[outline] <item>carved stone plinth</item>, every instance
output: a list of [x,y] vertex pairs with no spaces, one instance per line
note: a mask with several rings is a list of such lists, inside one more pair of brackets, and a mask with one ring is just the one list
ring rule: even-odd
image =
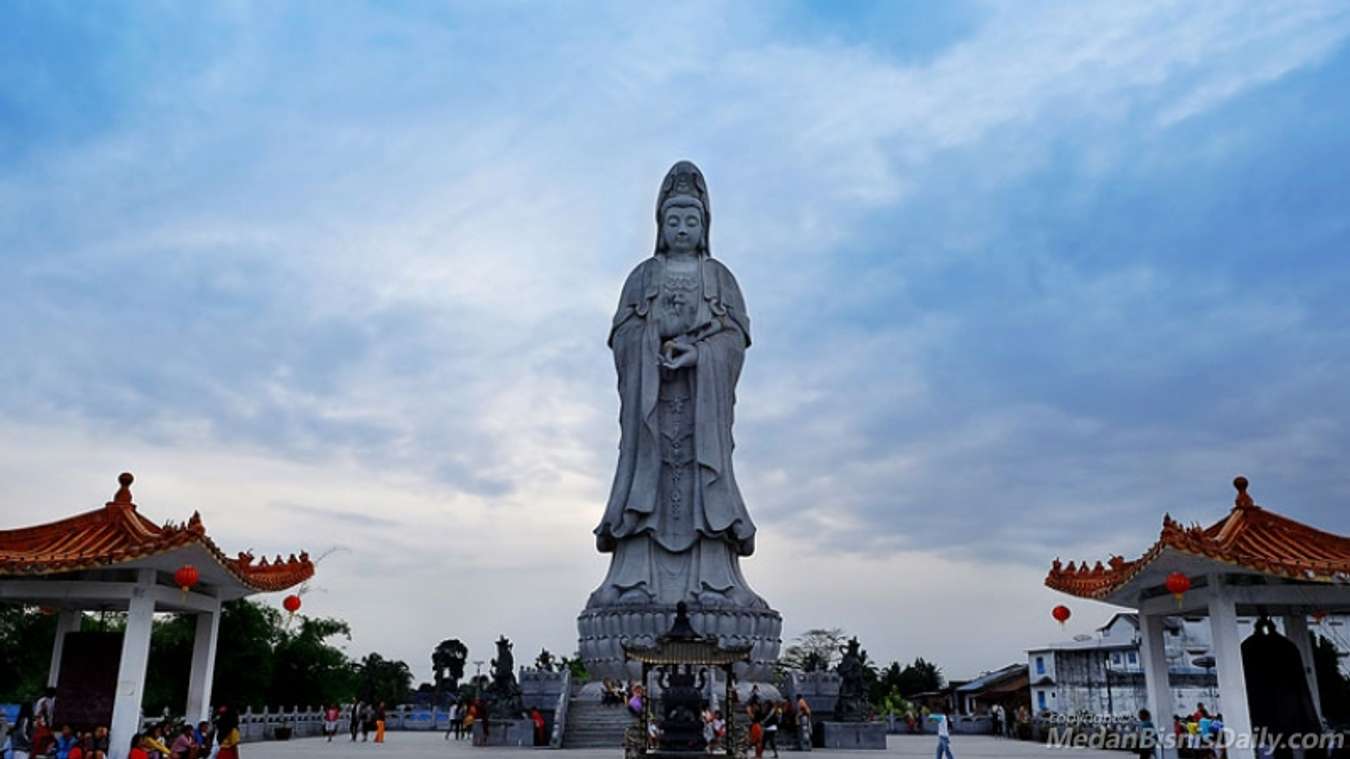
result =
[[534,733],[533,723],[528,719],[504,720],[492,719],[489,728],[485,734],[481,720],[473,725],[473,746],[494,746],[533,747]]
[[827,749],[857,749],[886,750],[887,725],[883,722],[842,722],[826,721],[821,723],[823,747]]
[[[634,681],[641,677],[641,665],[636,662],[625,662],[622,644],[627,641],[631,644],[649,646],[655,644],[656,638],[669,630],[675,618],[675,606],[621,606],[585,610],[578,616],[579,650],[593,682],[605,677]],[[723,607],[703,608],[691,606],[689,613],[692,627],[699,635],[716,634],[724,645],[752,644],[751,662],[737,667],[737,677],[743,681],[770,682],[781,644],[782,619],[778,612],[771,609],[740,609]]]

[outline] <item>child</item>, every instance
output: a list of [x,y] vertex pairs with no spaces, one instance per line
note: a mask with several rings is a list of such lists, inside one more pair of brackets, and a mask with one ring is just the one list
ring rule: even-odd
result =
[[1138,729],[1138,755],[1140,759],[1153,759],[1154,755],[1153,745],[1155,728],[1151,720],[1151,713],[1146,709],[1141,709],[1138,713],[1139,724]]

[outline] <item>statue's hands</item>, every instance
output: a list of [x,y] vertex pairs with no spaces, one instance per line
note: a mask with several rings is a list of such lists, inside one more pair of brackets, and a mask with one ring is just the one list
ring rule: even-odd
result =
[[697,348],[693,345],[680,343],[676,343],[672,345],[670,357],[663,357],[663,365],[668,369],[674,370],[686,367],[696,366],[697,362]]

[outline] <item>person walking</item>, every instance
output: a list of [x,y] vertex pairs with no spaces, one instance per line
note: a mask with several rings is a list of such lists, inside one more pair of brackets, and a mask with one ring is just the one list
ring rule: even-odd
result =
[[456,730],[456,719],[458,711],[458,705],[451,702],[447,714],[447,728],[444,737],[447,741]]
[[368,703],[363,703],[361,710],[361,726],[362,742],[367,742],[369,739],[369,734],[374,728],[374,709],[372,705]]
[[765,748],[772,749],[774,759],[778,759],[779,755],[777,741],[778,732],[783,718],[782,703],[773,702],[764,721],[764,738]]
[[754,749],[755,759],[763,759],[764,745],[764,733],[761,713],[757,703],[747,705],[746,711],[749,722],[749,743]]
[[327,741],[331,743],[337,732],[340,716],[340,710],[337,704],[332,704],[325,709],[324,720],[324,731]]
[[1137,752],[1139,759],[1154,759],[1155,755],[1154,746],[1156,739],[1156,730],[1151,719],[1151,713],[1146,709],[1141,709],[1138,713]]
[[216,759],[239,759],[239,751],[238,746],[241,740],[241,734],[239,728],[239,718],[232,706],[226,705],[220,707],[217,718],[215,733],[219,749],[216,754]]
[[460,723],[460,728],[463,733],[468,735],[471,742],[473,741],[473,730],[477,717],[476,706],[471,702],[463,707]]
[[374,713],[375,727],[375,743],[383,743],[385,735],[386,717],[387,717],[385,703],[381,701]]
[[352,742],[355,742],[360,731],[363,703],[359,700],[352,704],[349,723],[349,730]]
[[929,718],[937,723],[937,729],[938,743],[934,759],[955,759],[950,747],[950,737],[949,720],[946,714],[939,713],[932,713]]
[[799,695],[796,705],[799,749],[803,751],[810,751],[812,747],[812,719],[811,708],[804,695]]

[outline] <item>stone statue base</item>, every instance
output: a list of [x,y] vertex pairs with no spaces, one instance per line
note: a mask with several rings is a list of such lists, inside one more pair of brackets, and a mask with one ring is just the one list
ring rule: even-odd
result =
[[[623,681],[640,679],[643,670],[638,662],[625,662],[622,644],[653,646],[658,637],[670,630],[675,617],[675,606],[651,604],[586,608],[578,617],[579,642],[578,649],[592,682],[607,677]],[[781,643],[782,618],[778,612],[769,608],[749,609],[725,606],[709,607],[691,606],[689,613],[691,623],[696,633],[717,635],[724,644],[752,643],[751,662],[737,666],[737,678],[743,683],[772,681]]]
[[824,749],[859,749],[886,750],[887,723],[882,722],[845,722],[825,721],[820,723]]
[[528,719],[520,719],[502,720],[494,718],[490,720],[489,729],[485,732],[481,720],[473,725],[472,746],[488,746],[533,747],[534,743],[534,730],[532,721]]

